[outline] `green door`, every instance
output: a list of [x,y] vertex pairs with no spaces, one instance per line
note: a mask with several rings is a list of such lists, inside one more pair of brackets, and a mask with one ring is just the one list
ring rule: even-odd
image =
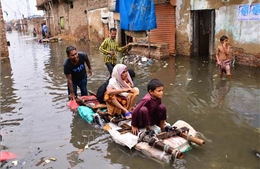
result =
[[65,27],[65,22],[64,17],[60,17],[60,25],[61,29],[64,29]]

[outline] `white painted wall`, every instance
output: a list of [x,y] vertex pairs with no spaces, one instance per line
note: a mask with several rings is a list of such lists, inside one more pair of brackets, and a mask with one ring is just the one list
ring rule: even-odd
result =
[[[259,44],[260,47],[260,20],[241,20],[243,21],[238,20],[238,5],[233,5],[231,6],[224,6],[216,10],[216,21],[215,30],[216,34],[223,31],[226,32],[227,35],[231,35],[233,40],[235,44],[240,45],[238,44],[250,43]],[[259,47],[259,51],[260,53],[260,49]]]

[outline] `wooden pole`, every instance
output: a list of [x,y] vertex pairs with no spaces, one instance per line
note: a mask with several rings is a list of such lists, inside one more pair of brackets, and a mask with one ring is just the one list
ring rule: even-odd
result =
[[148,30],[148,58],[150,58],[150,30]]

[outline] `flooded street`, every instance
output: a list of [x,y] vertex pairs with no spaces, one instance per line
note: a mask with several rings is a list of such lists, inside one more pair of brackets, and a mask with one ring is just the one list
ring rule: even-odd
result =
[[[87,44],[82,42],[61,42],[46,44],[38,43],[38,39],[35,39],[31,36],[22,35],[16,32],[7,33],[7,39],[10,43],[9,50],[9,60],[2,60],[1,69],[1,133],[2,137],[1,149],[18,155],[16,159],[1,163],[2,168],[49,168],[58,169],[73,168],[92,169],[96,168],[131,169],[143,169],[174,168],[167,164],[162,164],[145,157],[139,152],[120,146],[113,142],[107,133],[83,121],[78,115],[74,115],[67,106],[67,84],[63,69],[63,63],[66,58],[65,47],[69,45],[75,45],[79,51],[83,51],[88,54],[92,64],[93,76],[88,78],[88,89],[96,92],[97,88],[108,78],[108,71],[104,64],[102,55],[98,51],[97,47],[93,46],[89,48]],[[139,99],[145,95],[147,82],[152,78],[159,78],[165,85],[163,101],[167,108],[168,122],[172,124],[180,119],[186,121],[198,131],[206,143],[204,147],[196,147],[184,154],[184,158],[177,161],[175,168],[182,169],[260,169],[260,158],[255,155],[252,149],[260,150],[260,69],[256,68],[236,65],[231,69],[232,75],[231,80],[218,78],[215,63],[205,58],[192,58],[177,56],[176,58],[160,61],[155,61],[151,64],[133,65],[127,65],[135,70],[136,74],[134,81],[135,85],[140,89]],[[58,160],[46,164],[44,160],[53,157]],[[12,164],[13,160],[19,160],[17,167]],[[86,145],[90,146],[84,152],[79,153]],[[88,133],[88,139],[83,137],[83,133]]]

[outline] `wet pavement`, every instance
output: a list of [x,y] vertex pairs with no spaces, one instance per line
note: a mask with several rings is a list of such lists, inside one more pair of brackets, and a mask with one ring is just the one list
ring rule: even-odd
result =
[[[173,123],[180,119],[186,121],[198,131],[206,143],[204,147],[196,147],[184,154],[184,159],[178,160],[175,167],[167,164],[163,164],[145,157],[139,152],[120,146],[113,142],[107,133],[83,121],[78,115],[74,115],[67,106],[67,92],[66,79],[63,73],[63,63],[66,57],[65,50],[66,45],[75,45],[79,51],[87,52],[91,60],[93,76],[88,79],[88,89],[94,91],[108,78],[108,72],[103,62],[102,56],[95,47],[82,42],[61,42],[46,44],[38,43],[38,39],[25,35],[15,32],[7,33],[7,40],[10,41],[9,54],[10,59],[1,60],[1,133],[2,137],[1,149],[16,154],[18,158],[1,163],[2,168],[91,168],[140,169],[144,168],[155,169],[159,168],[200,169],[214,168],[219,169],[255,169],[260,168],[260,160],[252,149],[260,151],[260,69],[256,68],[236,65],[232,69],[232,76],[230,80],[218,78],[215,63],[205,58],[194,58],[178,56],[166,60],[149,62],[149,64],[134,64],[128,63],[128,67],[133,68],[136,73],[135,84],[141,91],[139,99],[146,94],[146,84],[152,78],[159,78],[165,85],[163,101],[167,105],[168,122]],[[55,158],[58,160],[46,163],[44,159]],[[19,161],[15,167],[11,162],[15,160]]]

